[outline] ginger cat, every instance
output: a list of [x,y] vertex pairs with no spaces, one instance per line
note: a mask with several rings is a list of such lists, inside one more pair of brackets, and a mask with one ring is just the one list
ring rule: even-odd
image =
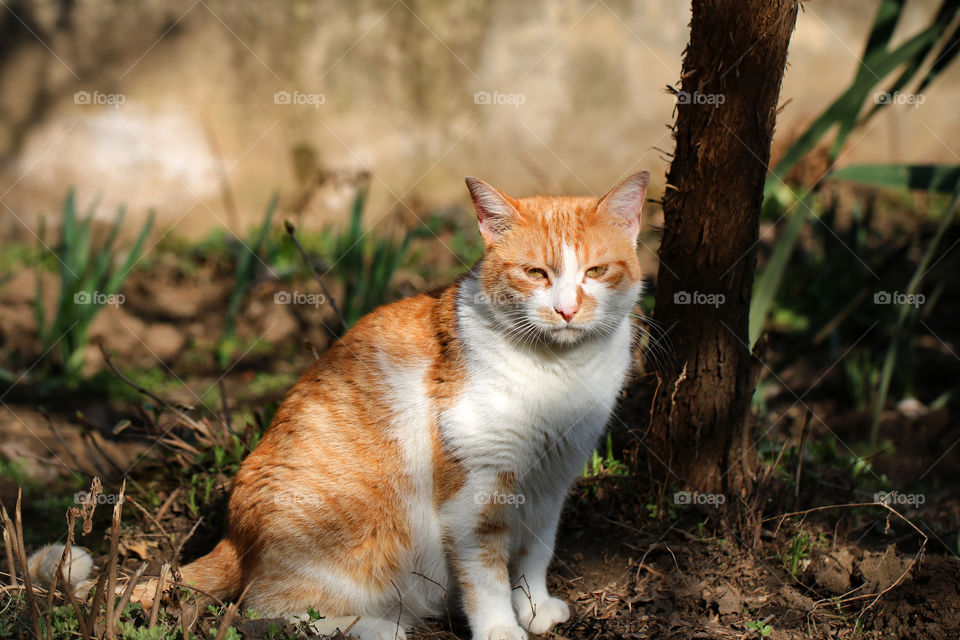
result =
[[449,287],[381,307],[365,317],[308,369],[284,400],[269,430],[241,467],[231,493],[227,536],[207,555],[181,569],[185,581],[225,599],[248,589],[244,606],[266,616],[295,616],[313,608],[326,617],[312,625],[319,634],[351,627],[349,634],[366,639],[405,638],[405,629],[424,618],[445,615],[445,591],[460,602],[476,640],[516,640],[549,630],[570,618],[568,605],[548,593],[546,576],[564,498],[606,426],[631,363],[633,326],[630,314],[642,290],[636,243],[649,173],[643,172],[628,177],[603,197],[540,197],[515,199],[474,178],[467,178],[485,247],[484,258]]

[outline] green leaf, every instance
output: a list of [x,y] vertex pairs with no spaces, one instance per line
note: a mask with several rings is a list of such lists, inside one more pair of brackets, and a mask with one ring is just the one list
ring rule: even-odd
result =
[[155,215],[152,210],[148,215],[147,221],[137,237],[133,246],[129,252],[127,258],[116,275],[109,279],[104,285],[105,289],[108,293],[115,293],[136,263],[142,255],[143,246],[154,222]]
[[[958,23],[944,41],[939,51],[939,55],[936,59],[916,90],[918,94],[923,92],[925,88],[935,80],[943,70],[951,64],[954,59],[960,52],[960,23]],[[946,30],[960,12],[960,0],[945,0],[935,19],[936,23]]]
[[[793,166],[815,146],[834,125],[840,125],[831,150],[831,157],[836,158],[850,132],[859,124],[857,117],[873,88],[892,72],[934,44],[942,32],[942,28],[936,23],[917,34],[891,52],[887,50],[886,45],[899,14],[892,14],[901,10],[902,0],[885,0],[879,8],[863,59],[853,83],[826,109],[790,147],[773,170],[773,174],[783,179]],[[768,192],[775,185],[769,179],[765,188]]]
[[793,252],[802,229],[807,220],[810,209],[808,202],[812,199],[809,193],[799,201],[799,206],[792,216],[781,234],[766,266],[755,282],[749,314],[749,339],[751,346],[755,345],[760,336],[767,317],[773,307],[777,292],[783,279],[789,259]]
[[[37,332],[46,353],[54,351],[63,370],[63,378],[50,378],[57,383],[73,383],[81,371],[91,325],[102,306],[91,299],[89,304],[78,304],[75,297],[77,293],[104,296],[116,293],[125,278],[130,267],[141,254],[144,241],[152,226],[152,215],[142,230],[128,257],[124,270],[113,274],[114,246],[124,216],[121,209],[102,247],[95,248],[92,241],[92,230],[96,204],[92,205],[82,219],[78,217],[74,191],[70,190],[64,203],[59,242],[55,249],[59,265],[59,294],[55,308],[49,310],[44,307],[42,280],[38,280],[34,310]],[[44,237],[44,224],[42,219],[40,238]]]
[[868,185],[888,188],[933,191],[943,193],[953,193],[960,185],[960,165],[912,165],[893,164],[889,165],[853,165],[832,172],[828,178],[835,180],[844,180]]
[[236,321],[243,298],[256,275],[256,261],[269,232],[273,216],[278,202],[278,195],[274,194],[268,204],[264,221],[257,231],[251,242],[245,244],[242,250],[235,275],[234,285],[228,303],[223,333],[218,348],[218,357],[220,364],[225,366],[237,346],[235,338]]
[[[912,81],[935,46],[937,42],[931,41],[916,53],[897,78],[887,89],[888,94],[899,93]],[[950,47],[959,32],[955,29],[953,33],[944,43],[941,47],[942,55],[934,63],[914,93],[919,94],[932,82],[942,69],[950,63],[957,52]],[[934,26],[939,27],[941,34],[949,27],[960,7],[960,0],[945,0],[937,14],[934,20]],[[876,112],[892,103],[891,101],[884,101],[876,104],[863,118],[864,122],[872,117]]]

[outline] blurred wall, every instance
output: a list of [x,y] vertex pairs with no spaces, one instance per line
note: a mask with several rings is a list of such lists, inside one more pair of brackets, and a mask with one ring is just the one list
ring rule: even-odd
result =
[[[344,214],[352,191],[351,173],[367,169],[373,174],[369,215],[375,221],[393,211],[467,202],[462,177],[477,174],[513,195],[548,190],[601,193],[625,173],[647,167],[654,175],[654,198],[662,189],[674,102],[664,86],[677,83],[689,17],[688,3],[676,0],[505,0],[450,2],[439,0],[365,0],[350,2],[183,0],[129,2],[97,0],[7,0],[0,16],[0,149],[2,156],[0,233],[17,235],[58,210],[68,186],[75,186],[83,204],[99,199],[104,217],[122,203],[136,216],[154,206],[163,224],[193,238],[223,224],[243,229],[259,218],[271,192],[279,189],[284,207],[300,209],[301,224],[319,226]],[[876,0],[805,2],[790,51],[780,119],[775,146],[788,142],[851,81],[877,4]],[[875,122],[869,134],[855,139],[842,161],[956,161],[958,72],[955,67],[930,90],[923,105],[896,105]],[[937,3],[912,0],[899,39],[923,25]],[[326,170],[337,175],[321,183],[315,179]]]

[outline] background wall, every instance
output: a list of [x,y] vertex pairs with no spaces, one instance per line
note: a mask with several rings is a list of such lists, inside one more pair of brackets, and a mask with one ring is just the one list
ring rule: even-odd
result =
[[[34,0],[8,3],[0,15],[0,201],[0,230],[5,236],[36,228],[39,216],[55,217],[68,187],[75,186],[82,204],[99,197],[104,217],[124,203],[134,218],[156,207],[161,223],[193,238],[223,224],[242,230],[258,218],[274,189],[288,208],[305,201],[301,223],[318,226],[345,215],[355,170],[373,172],[369,217],[377,220],[397,209],[418,211],[467,200],[462,178],[473,173],[516,195],[545,190],[600,193],[627,172],[647,167],[654,175],[655,195],[662,189],[674,99],[664,88],[678,81],[689,16],[688,3],[675,0],[556,0],[445,2],[438,0],[384,0],[300,2],[185,0],[126,2]],[[851,81],[877,3],[873,1],[806,2],[791,46],[775,149],[789,141]],[[854,141],[841,161],[956,162],[943,140],[957,139],[958,68],[955,64],[918,105],[897,105],[877,120],[870,135]],[[922,24],[935,8],[935,2],[912,2],[899,39]],[[321,170],[336,170],[340,176],[315,190],[305,186]],[[226,187],[236,200],[236,215],[224,199]]]

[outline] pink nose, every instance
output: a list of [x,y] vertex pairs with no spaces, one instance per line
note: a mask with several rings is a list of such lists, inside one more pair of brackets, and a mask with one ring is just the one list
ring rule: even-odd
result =
[[555,311],[562,316],[567,323],[571,322],[571,321],[577,312],[579,308],[576,304],[571,306],[559,307],[555,307]]

